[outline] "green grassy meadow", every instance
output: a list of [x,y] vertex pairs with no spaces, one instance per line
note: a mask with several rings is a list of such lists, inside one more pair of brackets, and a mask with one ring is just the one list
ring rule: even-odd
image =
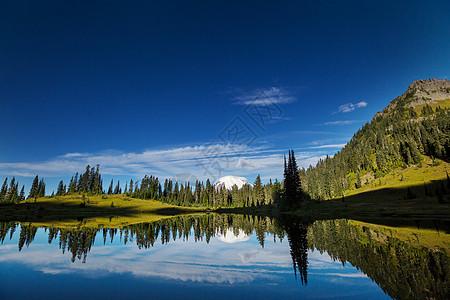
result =
[[[342,197],[322,201],[306,200],[293,210],[284,213],[310,217],[327,218],[341,217],[350,218],[365,216],[401,216],[408,217],[413,216],[450,218],[450,194],[446,175],[450,170],[450,164],[443,161],[433,161],[426,157],[420,167],[411,167],[395,170],[379,179],[364,179],[362,188],[345,191]],[[0,206],[0,221],[10,221],[27,222],[43,226],[74,227],[119,228],[127,225],[155,221],[180,215],[200,214],[214,211],[220,213],[232,213],[258,215],[272,215],[277,208],[269,207],[229,208],[212,210],[205,207],[181,207],[153,200],[145,200],[128,197],[124,195],[101,195],[85,196],[77,195],[57,196],[28,199],[18,204]]]
[[35,225],[65,227],[78,227],[81,225],[85,227],[102,227],[117,228],[127,225],[146,222],[152,222],[178,215],[182,215],[197,214],[206,211],[206,208],[200,208],[180,207],[153,200],[144,200],[128,197],[125,195],[102,195],[86,196],[83,202],[83,195],[69,195],[65,196],[44,197],[35,199],[29,199],[18,204],[4,206],[0,207],[0,220],[5,221],[31,222]]
[[405,216],[440,216],[450,218],[450,197],[446,173],[450,173],[450,164],[444,161],[436,160],[434,164],[431,159],[426,157],[422,163],[421,167],[415,166],[395,170],[378,179],[362,179],[363,185],[361,188],[348,190],[344,192],[344,196],[322,201],[309,200],[299,206],[293,213],[300,215],[328,214],[343,217],[349,217],[357,215],[369,215],[390,216],[394,215]]

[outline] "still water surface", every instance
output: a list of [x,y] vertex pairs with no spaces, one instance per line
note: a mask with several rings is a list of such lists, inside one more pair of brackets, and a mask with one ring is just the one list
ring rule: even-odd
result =
[[121,299],[125,298],[192,299],[220,299],[243,298],[249,299],[345,298],[383,299],[396,298],[426,298],[449,299],[449,236],[442,222],[434,223],[432,228],[383,226],[349,220],[331,220],[307,222],[296,219],[277,220],[247,216],[219,215],[179,217],[148,224],[129,225],[120,230],[102,229],[70,229],[46,228],[4,222],[0,229],[0,299]]

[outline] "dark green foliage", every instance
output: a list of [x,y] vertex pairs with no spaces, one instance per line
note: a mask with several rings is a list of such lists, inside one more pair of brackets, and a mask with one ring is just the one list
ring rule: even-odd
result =
[[8,178],[5,178],[5,180],[2,186],[0,193],[0,200],[2,203],[5,195],[6,195],[8,186]]
[[110,185],[108,189],[108,193],[107,191],[108,195],[114,194],[113,193],[113,179],[111,179],[111,181]]
[[134,185],[133,181],[131,178],[128,191],[126,190],[125,189],[125,193],[129,194],[133,193],[133,189]]
[[373,231],[366,227],[352,225],[350,221],[342,219],[339,220],[316,221],[308,229],[308,248],[314,251],[327,252],[334,260],[339,261],[343,264],[349,263],[355,266],[374,281],[390,296],[394,299],[449,299],[449,258],[444,249],[434,249],[421,246],[417,247],[393,237],[387,237],[384,243],[379,243],[379,238],[384,233]]
[[69,188],[68,193],[86,193],[91,195],[96,194],[103,194],[102,182],[103,183],[99,169],[99,165],[96,166],[96,168],[92,167],[92,169],[88,164],[84,173],[80,175],[77,180],[78,174],[77,172],[69,184]]
[[32,198],[37,197],[37,193],[38,189],[39,181],[38,175],[37,174],[33,181],[28,197],[28,198]]
[[361,178],[359,171],[357,174],[357,179],[355,184],[355,188],[357,189],[362,187]]
[[255,180],[253,188],[253,203],[257,206],[264,204],[265,197],[263,185],[262,186],[260,175],[258,174]]
[[[239,190],[236,185],[229,190],[222,188],[215,188],[209,179],[205,183],[197,181],[192,185],[188,182],[184,183],[174,182],[167,178],[162,186],[157,177],[145,175],[140,182],[130,183],[130,187],[127,195],[135,198],[146,199],[152,199],[162,201],[171,204],[185,206],[229,207],[245,207],[266,205],[270,205],[274,203],[275,199],[281,199],[282,189],[281,184],[277,181],[273,185],[271,181],[267,184],[263,185],[259,176],[256,179],[254,188],[250,185],[245,185]],[[129,190],[134,186],[134,191]]]
[[23,200],[24,187],[22,187],[22,189],[19,195],[18,185],[18,181],[17,183],[14,177],[13,177],[9,185],[8,184],[8,179],[6,178],[4,182],[0,191],[0,204],[7,204],[18,203],[22,200]]
[[120,186],[120,181],[118,181],[116,186],[114,190],[114,194],[120,194],[121,191]]
[[422,108],[421,113],[421,115],[425,117],[427,117],[433,115],[434,112],[432,108],[427,104]]
[[286,156],[284,159],[284,188],[283,193],[282,202],[280,203],[282,207],[289,207],[297,204],[301,199],[301,194],[302,196],[301,190],[300,177],[297,166],[295,156],[293,150],[289,150],[288,160],[286,163]]
[[63,181],[62,179],[59,183],[56,194],[56,196],[62,196],[66,194],[65,186],[64,185]]
[[24,185],[23,185],[20,192],[19,197],[19,201],[21,201],[25,200],[25,192],[24,188],[25,189]]
[[364,125],[342,149],[331,158],[320,159],[315,167],[310,166],[307,170],[300,170],[302,188],[312,199],[322,199],[340,196],[344,190],[361,187],[361,175],[368,173],[373,173],[377,179],[400,166],[421,165],[422,154],[450,162],[450,111],[446,109],[437,109],[435,113],[432,108],[425,106],[422,112],[429,118],[416,118],[413,111],[409,109],[407,114],[399,100],[396,107],[389,112],[382,115],[375,116],[371,122]]

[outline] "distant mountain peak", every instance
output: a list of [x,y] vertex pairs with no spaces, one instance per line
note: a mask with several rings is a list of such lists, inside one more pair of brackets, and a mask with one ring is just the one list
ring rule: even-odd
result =
[[413,81],[408,88],[406,92],[407,93],[412,91],[425,90],[431,90],[429,91],[436,90],[445,89],[449,87],[450,87],[450,81],[446,79],[442,79],[444,80],[434,78],[432,79],[424,79]]
[[220,178],[213,184],[216,189],[225,188],[230,191],[235,184],[238,188],[238,189],[242,188],[245,184],[252,186],[247,180],[245,177],[229,176],[225,176]]
[[388,106],[384,108],[381,112],[379,112],[373,117],[372,121],[378,117],[387,114],[393,110],[399,105],[407,108],[414,107],[425,104],[438,103],[441,101],[448,100],[450,99],[450,81],[446,79],[438,79],[434,78],[432,79],[424,79],[413,81],[409,86],[407,90],[400,96],[391,101]]

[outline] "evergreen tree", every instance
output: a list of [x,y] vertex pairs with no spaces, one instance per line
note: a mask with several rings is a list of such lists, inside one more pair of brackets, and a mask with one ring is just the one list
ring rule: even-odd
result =
[[33,181],[28,197],[28,198],[32,198],[37,197],[39,183],[39,179],[37,174]]
[[114,194],[119,194],[120,192],[120,181],[118,181],[116,186],[114,190]]
[[108,191],[108,195],[111,195],[113,192],[113,179],[111,179],[111,181]]
[[65,195],[66,191],[65,190],[64,184],[62,179],[59,183],[56,194],[56,196],[61,196]]
[[261,181],[260,175],[258,174],[255,180],[253,188],[253,203],[257,206],[264,204],[264,192],[263,187]]
[[37,194],[34,196],[39,197],[44,197],[45,195],[46,184],[45,184],[43,179],[42,178],[39,182],[37,190]]
[[80,191],[78,189],[78,173],[77,171],[74,177],[73,184],[74,185],[70,188],[71,190],[69,191],[73,193],[76,192]]
[[0,191],[0,203],[2,203],[7,192],[8,186],[8,178],[5,178],[5,180]]
[[289,150],[288,161],[286,165],[286,158],[285,156],[284,185],[284,192],[282,206],[288,207],[297,204],[301,199],[301,186],[300,179],[296,162],[295,155],[293,150]]
[[131,194],[133,193],[133,186],[134,184],[132,178],[130,181],[128,193]]
[[21,201],[25,200],[25,197],[24,184],[21,189],[19,197],[19,201]]

